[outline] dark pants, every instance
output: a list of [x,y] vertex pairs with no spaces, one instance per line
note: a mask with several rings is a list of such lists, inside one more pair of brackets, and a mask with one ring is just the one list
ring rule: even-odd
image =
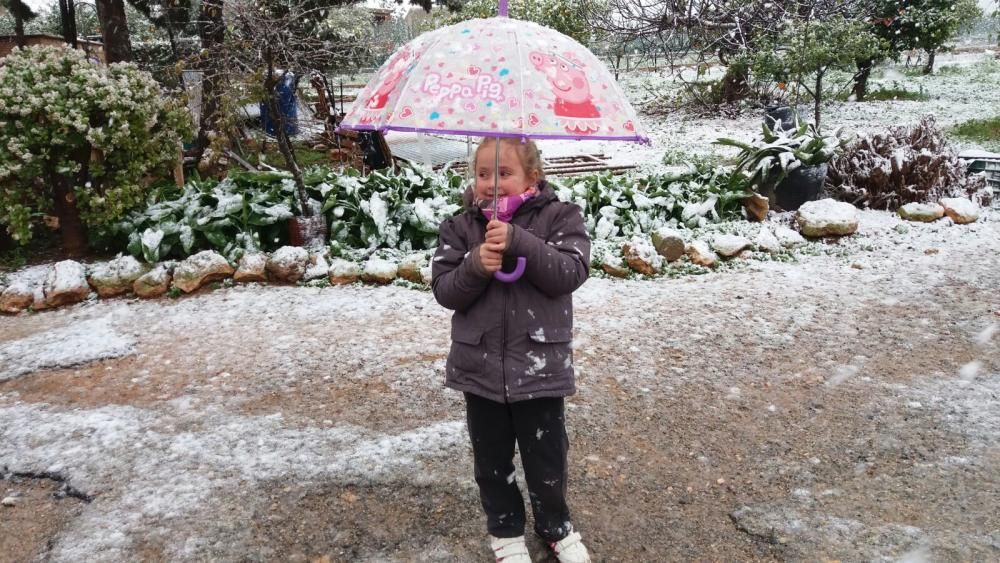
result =
[[465,392],[468,428],[472,443],[475,466],[475,476],[490,535],[502,538],[524,535],[525,525],[524,501],[516,482],[513,464],[515,441],[519,448],[533,514],[536,533],[548,542],[560,541],[572,531],[569,512],[566,502],[568,437],[565,428],[563,398],[543,398],[502,404]]

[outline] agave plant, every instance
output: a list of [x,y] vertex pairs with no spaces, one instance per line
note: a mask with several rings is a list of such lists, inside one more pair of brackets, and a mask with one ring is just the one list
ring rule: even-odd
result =
[[829,162],[833,157],[842,152],[850,138],[839,127],[831,136],[823,135],[810,123],[797,121],[795,127],[787,131],[779,129],[774,131],[765,123],[762,127],[763,133],[761,138],[747,143],[728,138],[719,138],[715,144],[740,148],[734,172],[746,176],[750,187],[759,191],[761,187],[780,183],[788,174],[802,166],[814,166]]

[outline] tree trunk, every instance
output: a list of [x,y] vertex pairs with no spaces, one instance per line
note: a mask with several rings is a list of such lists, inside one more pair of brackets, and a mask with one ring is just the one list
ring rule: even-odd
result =
[[822,84],[823,72],[817,72],[814,95],[814,123],[817,130],[818,131],[820,127],[820,111],[822,96]]
[[24,21],[22,17],[15,12],[14,16],[15,20],[15,30],[16,44],[18,47],[23,49],[25,47],[24,28]]
[[210,143],[208,133],[217,129],[220,120],[218,114],[219,102],[218,81],[220,77],[217,67],[216,56],[216,49],[222,46],[225,39],[225,26],[222,18],[223,10],[223,0],[203,0],[199,17],[200,27],[199,32],[202,48],[204,53],[201,66],[202,73],[201,86],[201,101],[199,131],[195,149],[197,159],[201,160],[203,153]]
[[295,156],[294,149],[286,131],[286,118],[278,101],[279,95],[276,87],[285,80],[287,70],[276,78],[275,74],[271,49],[268,46],[266,56],[268,68],[264,83],[265,103],[270,117],[276,126],[275,133],[279,149],[294,180],[303,216],[308,217],[313,216],[313,211],[308,204],[308,198],[303,177]]
[[855,101],[862,102],[867,94],[868,82],[872,70],[874,65],[874,59],[869,58],[867,59],[860,59],[856,61],[857,67],[859,71],[855,78],[853,89],[855,97]]
[[61,29],[64,41],[75,49],[77,46],[77,37],[75,17],[75,6],[73,0],[59,0],[60,16]]
[[932,74],[935,60],[936,50],[928,50],[928,60],[923,72],[926,75]]
[[87,245],[87,239],[86,230],[83,224],[77,204],[72,178],[58,173],[54,172],[49,176],[53,186],[54,204],[54,211],[59,220],[59,227],[63,248],[69,257],[80,257],[86,253]]
[[749,72],[748,68],[741,66],[738,68],[730,66],[723,78],[721,86],[723,103],[734,103],[744,98],[748,92]]
[[98,17],[100,23],[106,63],[109,64],[117,62],[130,62],[132,58],[128,28],[123,0],[96,0],[96,6]]

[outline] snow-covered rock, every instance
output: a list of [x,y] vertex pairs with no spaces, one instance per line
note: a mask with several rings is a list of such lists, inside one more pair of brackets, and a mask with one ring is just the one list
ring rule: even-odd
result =
[[222,255],[212,250],[205,250],[189,257],[178,264],[173,273],[173,286],[186,293],[190,293],[207,283],[227,278],[233,275],[235,270]]
[[336,285],[344,285],[354,283],[360,279],[361,273],[361,268],[357,263],[341,258],[335,258],[331,260],[329,271],[329,279],[331,284]]
[[0,312],[11,314],[15,314],[25,310],[32,305],[34,298],[34,287],[25,281],[18,281],[8,286],[0,295]]
[[139,277],[133,284],[133,290],[138,297],[143,298],[153,298],[158,297],[166,293],[170,286],[172,279],[172,273],[173,265],[170,263],[162,263],[157,265],[147,273]]
[[649,276],[656,275],[662,266],[663,258],[649,241],[638,237],[623,245],[623,253],[626,262],[630,268],[638,273]]
[[267,273],[266,269],[267,261],[267,257],[265,253],[259,252],[248,252],[241,257],[236,271],[234,275],[234,281],[240,283],[263,282],[267,282]]
[[744,206],[748,220],[760,222],[765,220],[769,211],[769,201],[767,197],[753,192],[751,195],[743,200]]
[[935,203],[924,203],[912,202],[900,207],[897,211],[901,218],[911,221],[920,222],[932,222],[944,216],[945,210],[943,206]]
[[685,254],[685,243],[683,238],[680,233],[672,229],[666,228],[661,228],[653,232],[651,236],[653,246],[659,254],[669,262],[675,261]]
[[327,277],[329,273],[329,264],[326,258],[323,254],[317,253],[309,256],[309,263],[303,275],[303,281],[309,281]]
[[303,248],[294,246],[283,246],[274,252],[269,259],[267,263],[266,269],[272,280],[288,283],[297,283],[303,276],[309,263],[309,252]]
[[779,252],[782,248],[782,244],[779,240],[769,228],[762,226],[758,233],[758,234],[754,241],[754,245],[758,250],[771,253]]
[[687,245],[686,252],[690,260],[695,264],[706,267],[714,267],[717,263],[718,257],[714,251],[712,250],[707,242],[698,240]]
[[965,224],[972,223],[978,220],[980,215],[980,209],[978,205],[970,200],[965,198],[944,198],[939,201],[944,210],[944,213],[957,224]]
[[737,235],[722,234],[714,237],[711,244],[712,249],[721,256],[729,258],[734,257],[744,250],[751,247],[751,241],[745,237]]
[[398,265],[394,262],[372,255],[365,264],[361,276],[362,280],[369,283],[382,284],[386,284],[390,283],[396,278],[398,271]]
[[92,269],[88,281],[101,298],[123,295],[133,290],[134,282],[149,269],[131,255],[127,255],[115,259],[109,262],[96,265]]
[[775,226],[774,232],[775,236],[784,248],[792,248],[807,244],[806,239],[796,231],[784,226]]
[[416,283],[425,283],[422,269],[426,267],[428,263],[428,256],[424,253],[415,253],[407,256],[400,262],[398,270],[398,276],[403,279]]
[[82,301],[90,294],[91,288],[87,282],[85,269],[83,265],[73,260],[66,260],[55,263],[49,272],[44,285],[44,296],[45,304],[51,308]]
[[858,210],[851,204],[827,198],[822,200],[805,202],[796,213],[796,218],[802,235],[809,237],[840,236],[856,233],[860,219]]

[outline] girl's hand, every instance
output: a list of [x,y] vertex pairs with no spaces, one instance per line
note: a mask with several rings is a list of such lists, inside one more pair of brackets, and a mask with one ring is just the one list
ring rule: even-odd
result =
[[485,242],[479,246],[479,252],[480,262],[486,271],[492,274],[500,270],[502,265],[502,251],[496,250],[496,245],[488,242]]
[[494,219],[488,223],[485,238],[486,244],[492,244],[496,251],[502,254],[506,250],[509,233],[509,224]]

